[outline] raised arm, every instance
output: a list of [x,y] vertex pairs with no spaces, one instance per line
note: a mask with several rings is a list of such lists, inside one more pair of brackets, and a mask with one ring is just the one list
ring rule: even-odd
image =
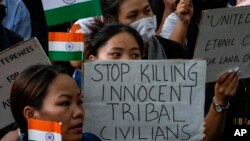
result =
[[176,7],[175,1],[177,0],[163,0],[164,6],[165,8],[163,13],[161,22],[157,31],[156,32],[157,35],[160,35],[161,32],[166,18],[173,12],[175,11]]
[[203,139],[206,141],[214,141],[219,140],[222,134],[224,129],[226,116],[227,114],[227,110],[229,107],[230,103],[230,99],[235,96],[239,81],[239,75],[238,69],[233,70],[222,73],[215,84],[215,94],[213,98],[213,102],[212,102],[209,110],[205,118],[206,125],[205,126],[206,130],[205,131],[205,136],[207,136]]
[[170,38],[171,39],[178,42],[183,45],[185,44],[186,35],[188,28],[190,22],[193,14],[193,7],[192,0],[180,0],[176,8],[175,15],[176,13],[180,20],[178,21],[176,26],[171,35]]

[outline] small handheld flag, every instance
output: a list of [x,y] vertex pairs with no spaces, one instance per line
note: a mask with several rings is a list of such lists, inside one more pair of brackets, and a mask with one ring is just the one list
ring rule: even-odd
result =
[[84,34],[82,33],[76,33],[58,32],[50,32],[49,35],[49,59],[52,60],[70,61],[71,60],[83,60],[84,41]]
[[61,136],[62,130],[61,123],[57,122],[47,121],[35,119],[28,119],[28,140],[31,141],[62,141],[62,134]]

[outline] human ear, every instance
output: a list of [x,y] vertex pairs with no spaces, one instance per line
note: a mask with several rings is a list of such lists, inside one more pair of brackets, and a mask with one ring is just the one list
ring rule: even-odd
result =
[[26,105],[23,111],[23,114],[26,119],[32,118],[36,118],[35,114],[36,115],[35,113],[36,111],[33,107],[27,106]]
[[89,58],[89,60],[93,61],[97,59],[94,55],[90,55]]

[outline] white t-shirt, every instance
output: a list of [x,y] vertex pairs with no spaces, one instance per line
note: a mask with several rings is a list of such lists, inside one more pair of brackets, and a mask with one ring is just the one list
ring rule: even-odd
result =
[[162,28],[162,30],[160,34],[161,37],[169,39],[175,28],[180,19],[179,18],[175,12],[171,13],[165,20]]

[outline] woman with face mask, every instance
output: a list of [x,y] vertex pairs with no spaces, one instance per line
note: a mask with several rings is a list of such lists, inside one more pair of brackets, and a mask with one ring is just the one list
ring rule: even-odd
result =
[[[148,1],[146,0],[103,0],[103,17],[98,19],[104,20],[104,23],[116,22],[131,26],[139,32],[143,40],[144,44],[144,51],[142,55],[142,59],[169,59],[182,58],[184,59],[189,57],[187,48],[183,48],[182,43],[185,39],[186,28],[184,29],[178,27],[176,31],[173,35],[176,41],[158,36],[156,36],[156,29],[157,25],[156,20],[156,16],[152,12],[151,8]],[[83,22],[86,21],[81,19],[76,22],[77,24],[71,27],[78,29],[74,32],[81,32],[89,31],[89,25]],[[81,68],[81,62],[77,61],[70,61],[71,65],[76,68]],[[95,25],[94,20],[91,20],[91,23]],[[186,12],[182,7],[180,11]],[[184,34],[183,38],[178,35]],[[181,24],[180,27],[184,27]]]
[[139,32],[145,44],[144,48],[144,52],[142,56],[143,59],[165,59],[170,58],[168,59],[179,58],[186,58],[187,56],[187,50],[184,49],[179,43],[172,40],[165,39],[155,35],[156,33],[155,32],[157,24],[156,22],[156,18],[153,14],[150,6],[148,0],[104,0],[103,3],[103,16],[104,22],[116,22],[131,26]]

